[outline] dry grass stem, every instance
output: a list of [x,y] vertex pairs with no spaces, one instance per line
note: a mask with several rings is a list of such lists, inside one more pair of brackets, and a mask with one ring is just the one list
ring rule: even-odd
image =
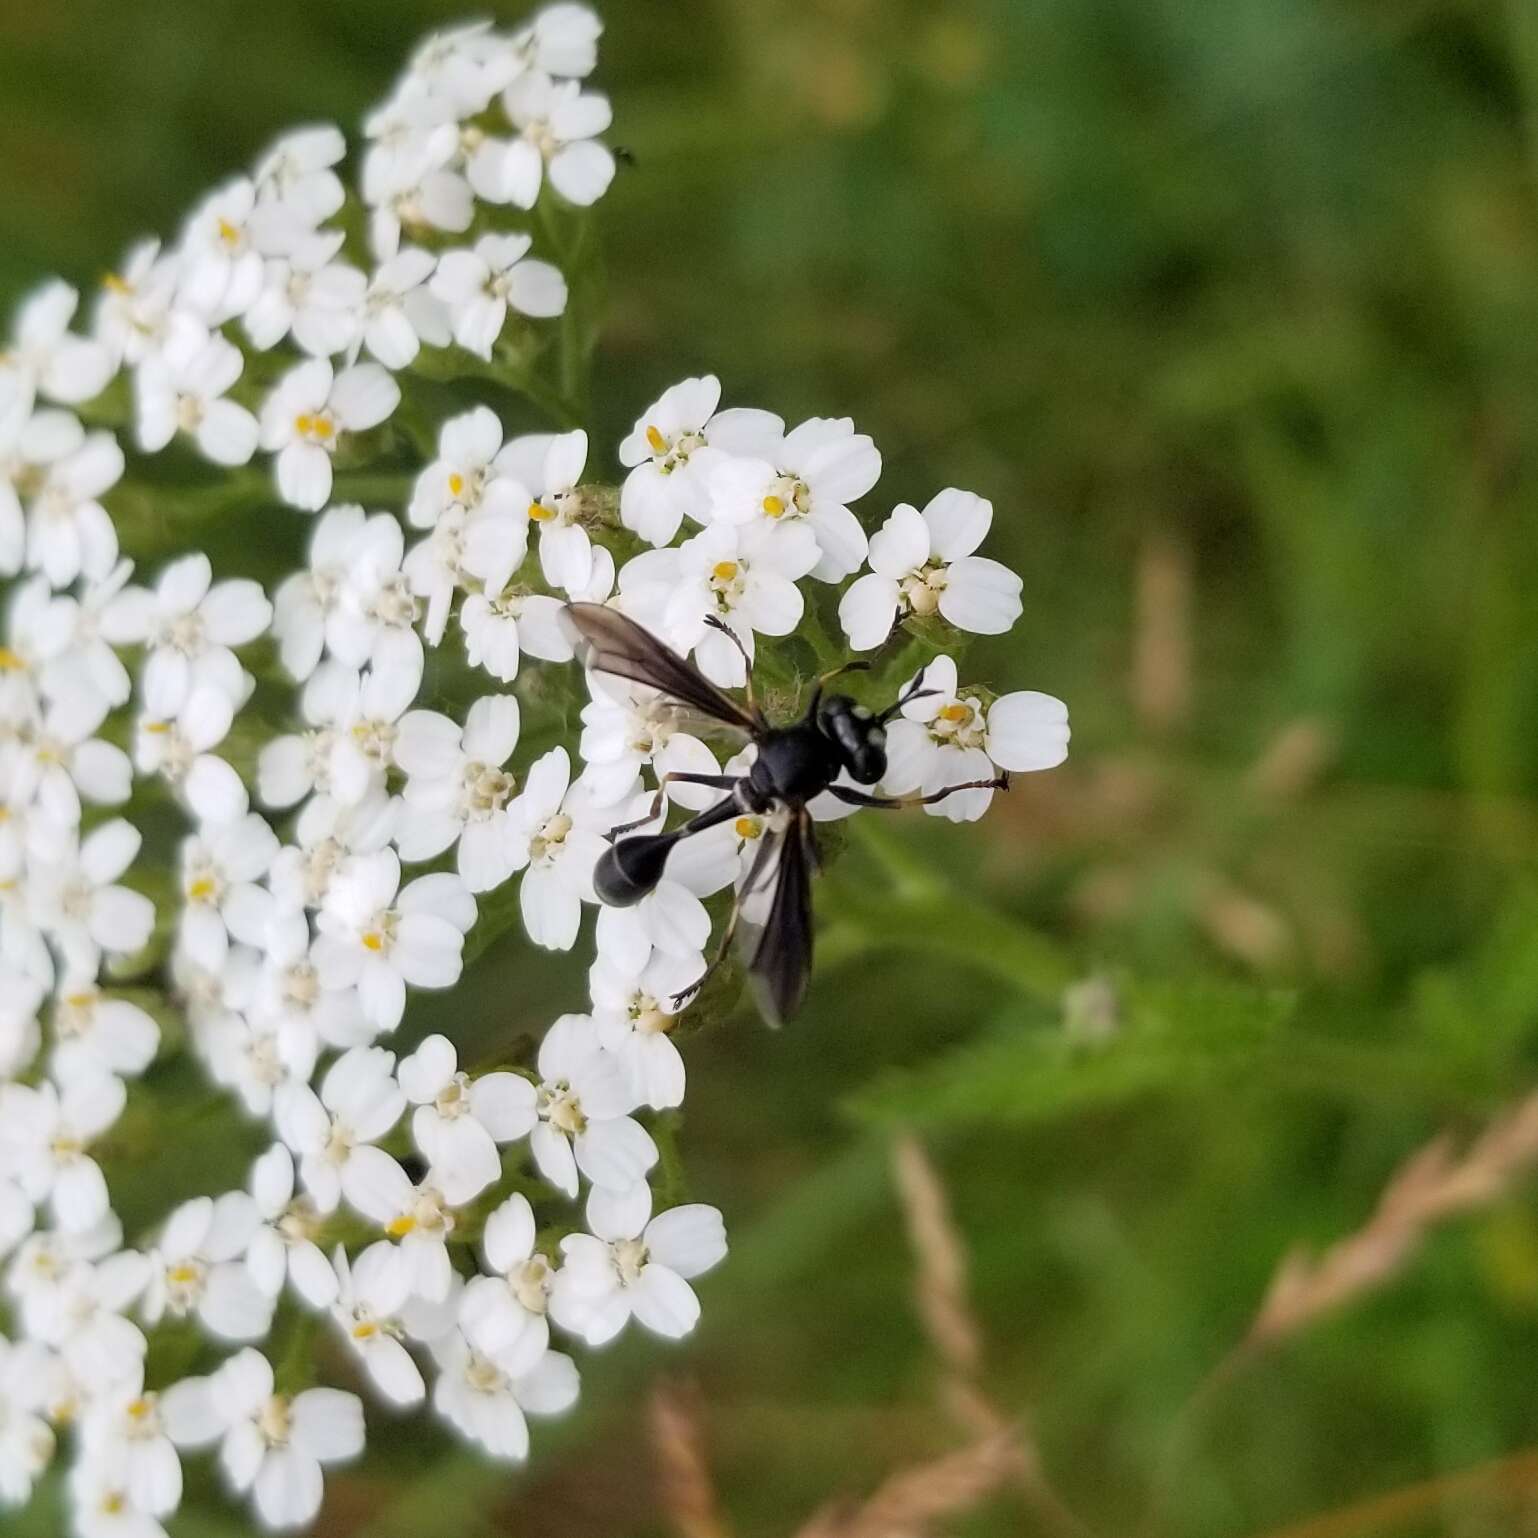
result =
[[1138,556],[1136,610],[1132,680],[1133,703],[1141,723],[1152,732],[1166,732],[1182,725],[1190,714],[1193,690],[1192,621],[1193,582],[1189,549],[1166,532],[1155,530],[1147,534]]
[[650,1403],[650,1430],[657,1463],[658,1505],[677,1538],[727,1538],[729,1530],[722,1517],[705,1449],[702,1423],[694,1393],[678,1384],[661,1384],[654,1390]]
[[1287,1257],[1279,1268],[1243,1345],[1248,1349],[1295,1333],[1315,1320],[1385,1282],[1403,1265],[1435,1224],[1485,1205],[1503,1195],[1513,1180],[1538,1161],[1538,1094],[1534,1094],[1492,1124],[1460,1157],[1449,1134],[1440,1135],[1412,1156],[1392,1177],[1368,1223],[1315,1258],[1298,1250]]
[[852,1509],[825,1508],[798,1532],[797,1538],[927,1538],[939,1520],[968,1512],[1020,1475],[1021,1453],[1011,1432],[1002,1430],[963,1449],[897,1473],[884,1482],[866,1502]]

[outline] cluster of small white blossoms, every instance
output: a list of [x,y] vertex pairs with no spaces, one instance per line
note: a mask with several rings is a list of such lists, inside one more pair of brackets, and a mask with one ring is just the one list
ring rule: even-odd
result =
[[[528,1417],[563,1412],[577,1397],[577,1369],[551,1336],[598,1348],[634,1321],[665,1338],[688,1334],[700,1314],[692,1282],[726,1255],[721,1214],[698,1204],[653,1213],[654,1117],[683,1102],[675,1000],[706,972],[711,897],[740,882],[766,819],[745,816],[681,845],[654,893],[632,908],[597,911],[588,1010],[556,1019],[529,1065],[475,1073],[441,1034],[391,1047],[413,989],[453,988],[484,896],[515,882],[522,925],[535,946],[574,947],[609,830],[650,816],[654,790],[692,811],[713,794],[665,775],[724,772],[714,750],[643,690],[591,676],[579,743],[521,754],[520,661],[574,662],[559,611],[570,598],[619,605],[727,686],[741,685],[758,636],[787,637],[821,585],[856,651],[879,648],[903,621],[998,635],[1020,615],[1020,579],[976,552],[992,518],[988,502],[955,489],[893,513],[872,536],[850,508],[879,478],[877,449],[845,419],[801,423],[721,404],[715,378],[685,380],[648,408],[618,451],[627,472],[617,504],[585,483],[585,433],[509,436],[483,406],[440,422],[436,454],[395,508],[370,511],[335,498],[333,470],[370,464],[423,347],[492,359],[505,332],[561,314],[567,284],[515,222],[543,199],[590,205],[612,178],[607,100],[585,89],[601,26],[583,5],[555,4],[515,34],[474,26],[430,39],[367,128],[356,195],[342,181],[343,135],[329,126],[297,131],[195,208],[175,246],[137,246],[77,332],[75,291],[53,282],[23,305],[0,359],[0,574],[13,578],[0,654],[0,1277],[0,1505],[23,1503],[65,1443],[72,1524],[82,1538],[153,1538],[181,1501],[183,1455],[215,1446],[226,1483],[271,1528],[303,1526],[320,1509],[323,1467],[358,1456],[366,1433],[358,1394],[284,1381],[276,1308],[329,1320],[363,1390],[395,1408],[422,1402],[493,1458],[524,1458]],[[139,582],[106,509],[127,461],[90,407],[122,375],[129,384],[137,455],[181,448],[225,468],[268,454],[277,499],[316,518],[306,566],[268,592],[189,551]],[[965,690],[943,655],[890,729],[886,792],[898,795],[1062,761],[1067,711],[1049,695]],[[244,1186],[186,1200],[144,1233],[124,1234],[109,1178],[158,1132],[155,1085],[136,1082],[184,1041],[261,1146]],[[297,721],[251,748],[252,644],[269,637],[297,690]],[[460,716],[420,706],[427,649],[457,645],[488,682]],[[206,1372],[146,1382],[149,1339],[168,1320],[202,1333]],[[182,822],[168,893],[164,857],[140,857],[140,813]],[[982,788],[930,808],[958,819],[981,816],[992,793]],[[340,221],[349,204],[367,213],[368,252],[350,249]]]

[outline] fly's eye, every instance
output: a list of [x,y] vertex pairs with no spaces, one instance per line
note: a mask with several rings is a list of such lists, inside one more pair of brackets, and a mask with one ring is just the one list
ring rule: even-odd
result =
[[855,705],[850,713],[858,720],[864,721],[870,719],[871,713],[867,708],[861,705]]
[[883,749],[886,741],[886,734],[883,727],[876,726],[871,728],[867,735],[867,740],[873,748]]
[[858,783],[868,785],[877,783],[886,772],[887,760],[884,751],[878,746],[868,743],[861,746],[852,757],[850,768],[851,777]]

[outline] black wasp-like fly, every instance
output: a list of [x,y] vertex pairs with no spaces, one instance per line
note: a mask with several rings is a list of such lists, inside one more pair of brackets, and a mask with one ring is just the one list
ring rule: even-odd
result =
[[[754,701],[749,659],[745,704],[739,704],[643,627],[611,607],[576,602],[565,607],[583,663],[590,669],[652,688],[671,706],[703,717],[754,745],[757,754],[746,775],[671,773],[665,775],[648,816],[615,829],[593,875],[597,896],[612,906],[633,906],[658,886],[671,851],[685,838],[743,815],[765,818],[765,831],[737,895],[721,944],[705,975],[674,1002],[681,1005],[725,957],[747,906],[754,911],[744,924],[748,975],[765,1019],[776,1025],[794,1015],[802,1000],[812,967],[813,939],[810,880],[819,860],[809,802],[825,791],[850,806],[885,808],[931,803],[963,789],[1008,788],[1008,775],[950,786],[927,795],[896,798],[874,795],[836,782],[844,771],[858,785],[875,785],[887,771],[885,724],[908,702],[935,691],[922,689],[922,674],[890,707],[876,715],[844,694],[825,692],[825,685],[839,673],[869,667],[860,661],[819,678],[803,718],[789,725],[771,725]],[[670,780],[727,791],[723,799],[672,831],[619,837],[659,815]],[[711,620],[743,650],[729,626]]]

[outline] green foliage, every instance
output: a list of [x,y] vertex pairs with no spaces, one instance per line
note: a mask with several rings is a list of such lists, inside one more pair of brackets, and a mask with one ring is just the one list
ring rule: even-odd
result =
[[[887,457],[870,516],[956,483],[993,497],[995,553],[1025,574],[1026,617],[1012,637],[974,646],[968,672],[999,687],[1046,688],[1071,702],[1075,755],[1064,772],[1023,780],[980,827],[861,817],[820,891],[819,971],[805,1018],[772,1038],[741,1014],[690,1035],[686,1161],[698,1196],[727,1210],[734,1253],[704,1288],[703,1333],[668,1363],[700,1378],[721,1498],[746,1538],[788,1532],[831,1496],[861,1491],[949,1435],[933,1404],[935,1366],[910,1310],[911,1266],[885,1171],[886,1129],[919,1123],[940,1157],[967,1244],[992,1393],[1036,1428],[1063,1493],[1102,1534],[1139,1532],[1179,1407],[1244,1330],[1278,1258],[1300,1240],[1325,1245],[1363,1220],[1390,1171],[1442,1126],[1470,1127],[1538,1082],[1538,522],[1538,14],[1527,0],[954,0],[615,0],[600,73],[633,156],[602,212],[610,307],[593,359],[593,470],[660,386],[714,368],[733,402],[854,417]],[[8,14],[0,54],[0,296],[15,296],[46,270],[89,284],[141,230],[174,231],[190,199],[293,121],[358,121],[418,33],[464,9],[445,0],[74,2]],[[1538,1443],[1538,1218],[1523,1194],[1442,1234],[1397,1282],[1226,1386],[1195,1429],[1163,1525],[1171,1535],[1252,1535]],[[541,1433],[526,1474],[477,1464],[420,1422],[380,1425],[377,1457],[334,1489],[327,1534],[535,1532],[566,1538],[662,1532],[645,1477],[643,1401],[659,1348],[633,1341],[592,1361],[578,1417]],[[579,967],[522,946],[509,911],[483,927],[484,952],[454,997],[424,999],[402,1036],[452,1029],[467,1061],[518,1062],[545,1022],[584,997]],[[222,569],[270,578],[292,563],[308,525],[274,506],[258,473],[211,506],[187,467],[118,513],[146,563],[204,544]],[[1512,1501],[1434,1505],[1375,1535],[1516,1531]],[[1093,974],[1116,980],[1115,1028],[1099,1040],[1063,1028],[1064,988]],[[128,1199],[147,1211],[180,1173],[170,1127]],[[221,1538],[238,1528],[200,1487],[174,1538]],[[966,1525],[978,1535],[1029,1531],[1008,1497]],[[373,503],[403,496],[412,451],[388,480],[339,484]],[[1187,703],[1161,707],[1145,680],[1171,659]],[[8,1519],[7,1534],[60,1532],[56,1506]],[[1184,601],[1149,577],[1172,550]],[[584,356],[593,315],[559,355]],[[561,724],[526,705],[529,736]]]

